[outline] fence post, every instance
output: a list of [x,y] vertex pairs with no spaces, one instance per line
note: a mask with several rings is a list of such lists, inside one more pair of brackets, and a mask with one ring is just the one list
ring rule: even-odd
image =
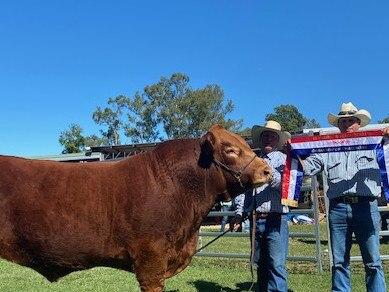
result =
[[322,274],[323,272],[322,264],[321,249],[320,245],[321,243],[320,237],[319,212],[318,190],[318,185],[316,176],[312,178],[311,185],[313,193],[313,202],[314,202],[313,206],[314,210],[315,228],[316,249],[317,269],[319,274]]

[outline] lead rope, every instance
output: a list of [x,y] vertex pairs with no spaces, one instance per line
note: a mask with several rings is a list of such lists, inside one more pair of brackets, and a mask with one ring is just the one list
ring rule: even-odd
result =
[[219,239],[219,238],[223,236],[227,233],[231,231],[230,228],[228,229],[227,230],[220,234],[212,240],[206,244],[197,249],[195,253],[196,254],[200,252],[215,241]]
[[[220,234],[212,240],[206,244],[202,246],[195,251],[195,255],[196,254],[200,252],[215,241],[219,239],[219,238],[223,236],[231,230],[229,229],[227,229],[227,230]],[[204,186],[204,192],[206,198],[207,188],[207,183],[208,169],[205,169]],[[225,192],[227,192],[226,190]]]
[[254,209],[252,213],[252,218],[250,226],[251,228],[251,243],[250,262],[251,281],[251,285],[248,291],[252,291],[252,289],[255,283],[254,274],[254,262],[255,246],[255,242],[256,224],[256,210]]

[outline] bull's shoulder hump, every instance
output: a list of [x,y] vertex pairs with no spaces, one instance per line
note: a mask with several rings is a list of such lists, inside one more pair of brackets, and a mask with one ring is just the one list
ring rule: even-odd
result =
[[195,138],[186,138],[184,139],[179,139],[169,140],[159,144],[153,151],[157,153],[159,155],[163,153],[172,153],[177,155],[181,155],[193,153],[193,151],[199,148],[200,146],[199,139]]

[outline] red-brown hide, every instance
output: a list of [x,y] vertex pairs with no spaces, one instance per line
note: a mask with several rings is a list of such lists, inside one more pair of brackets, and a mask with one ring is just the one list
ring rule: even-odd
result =
[[262,159],[256,158],[248,165],[241,177],[243,188],[235,177],[215,163],[215,158],[233,170],[242,170],[255,155],[243,139],[215,124],[201,139],[185,139],[168,141],[161,144],[153,151],[136,155],[118,162],[90,163],[73,164],[57,162],[32,160],[13,157],[0,156],[0,257],[34,269],[52,281],[73,271],[99,266],[107,266],[135,272],[142,291],[162,291],[165,279],[183,270],[189,263],[196,250],[198,231],[202,221],[212,207],[218,194],[228,193],[235,195],[248,188],[265,183],[271,179],[271,170]]

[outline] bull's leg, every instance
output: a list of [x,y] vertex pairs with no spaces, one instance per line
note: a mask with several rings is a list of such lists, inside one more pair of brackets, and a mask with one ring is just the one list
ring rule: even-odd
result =
[[162,292],[164,289],[164,283],[165,279],[164,275],[166,271],[167,265],[167,260],[165,255],[158,254],[154,252],[144,250],[141,256],[136,259],[135,262],[134,267],[137,279],[139,283],[142,292]]

